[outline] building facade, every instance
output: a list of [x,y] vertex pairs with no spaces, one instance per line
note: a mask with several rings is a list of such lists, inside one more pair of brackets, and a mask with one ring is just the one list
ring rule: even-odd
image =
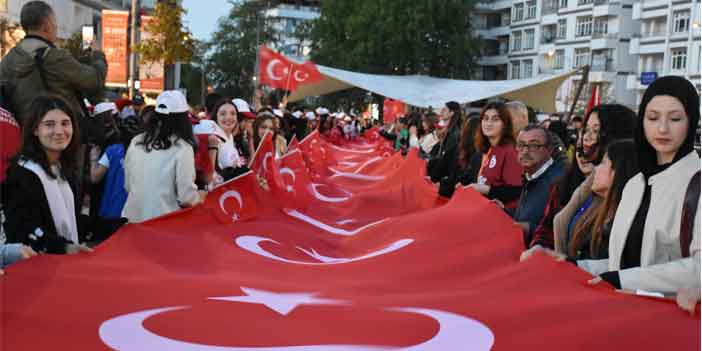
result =
[[[602,103],[617,102],[635,109],[645,88],[641,81],[642,76],[677,74],[689,77],[699,88],[700,42],[700,3],[693,0],[672,1],[652,0],[499,0],[477,3],[472,22],[475,35],[484,39],[485,45],[474,76],[478,79],[492,80],[507,79],[524,79],[562,73],[590,64],[589,83],[599,86]],[[557,111],[566,111],[572,102],[577,88],[583,78],[577,75],[568,79],[557,92]],[[586,100],[589,94],[583,93],[580,100]]]
[[300,25],[307,21],[309,21],[319,18],[320,14],[320,1],[289,0],[291,1],[282,1],[277,5],[271,8],[266,11],[266,20],[278,32],[278,37],[275,43],[268,43],[267,45],[286,56],[299,60],[306,60],[309,56],[311,43],[307,40],[302,41],[297,37],[296,33]]

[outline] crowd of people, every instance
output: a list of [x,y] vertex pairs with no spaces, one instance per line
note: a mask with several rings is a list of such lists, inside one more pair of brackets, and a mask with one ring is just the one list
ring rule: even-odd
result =
[[[175,90],[163,91],[150,106],[140,97],[101,102],[89,107],[82,101],[96,97],[105,78],[105,56],[94,50],[81,62],[55,46],[56,20],[51,8],[39,0],[25,4],[20,17],[27,36],[0,64],[0,80],[13,82],[9,88],[3,85],[3,109],[0,113],[0,172],[2,213],[0,267],[41,253],[68,254],[92,251],[91,246],[109,237],[126,222],[138,223],[201,203],[213,187],[247,172],[253,154],[266,135],[271,132],[277,157],[284,156],[293,139],[300,141],[315,130],[332,143],[357,139],[373,126],[366,118],[322,108],[289,107],[285,99],[278,103],[258,92],[251,105],[241,98],[209,94],[202,108],[192,108],[183,94]],[[528,107],[519,101],[486,103],[478,114],[466,116],[460,103],[448,101],[440,112],[414,112],[384,126],[379,133],[401,153],[414,147],[426,163],[426,177],[437,185],[438,196],[451,197],[458,186],[473,189],[510,215],[523,234],[522,262],[541,252],[594,274],[591,285],[604,281],[619,289],[677,295],[680,306],[693,311],[700,295],[700,159],[694,147],[700,118],[700,97],[692,84],[683,78],[670,76],[657,79],[647,88],[637,113],[617,103],[593,107],[583,118],[537,124],[530,121]],[[264,178],[259,178],[260,186],[268,188]]]

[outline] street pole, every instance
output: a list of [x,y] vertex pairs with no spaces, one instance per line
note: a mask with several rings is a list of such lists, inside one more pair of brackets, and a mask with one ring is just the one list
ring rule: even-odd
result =
[[[260,33],[261,29],[260,22],[260,13],[257,12],[256,25],[256,58],[253,69],[254,75],[253,79],[254,83],[254,89],[252,95],[251,102],[254,103],[256,102],[256,91],[259,87],[258,76],[259,76],[258,71],[260,56],[259,58],[260,46]],[[255,110],[257,110],[261,107],[255,105]]]
[[129,95],[129,99],[133,99],[135,91],[134,87],[136,79],[136,54],[135,50],[137,31],[137,27],[138,5],[138,0],[131,0],[131,13],[130,43],[129,74],[129,84],[128,89]]

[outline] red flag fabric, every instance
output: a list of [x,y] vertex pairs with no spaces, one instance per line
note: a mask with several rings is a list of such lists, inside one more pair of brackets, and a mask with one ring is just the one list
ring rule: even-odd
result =
[[289,151],[297,150],[299,142],[296,135],[293,135],[293,136],[289,143],[288,148]]
[[406,105],[401,101],[387,98],[384,100],[383,111],[383,118],[384,122],[388,123],[392,123],[398,118],[402,116],[406,113]]
[[296,90],[301,85],[310,84],[322,80],[322,75],[317,69],[315,64],[311,62],[306,62],[302,64],[298,64],[290,61],[282,55],[262,45],[259,50],[259,77],[261,84],[267,85],[276,88],[292,91]]
[[593,85],[592,87],[591,96],[588,102],[585,115],[587,116],[594,107],[600,105],[600,98],[598,85]]
[[[334,147],[313,134],[300,143],[300,149],[278,159],[254,157],[253,173],[279,175],[287,195],[261,189],[252,172],[227,183],[209,194],[204,204],[139,224],[128,224],[92,253],[69,256],[44,255],[11,265],[0,279],[2,350],[288,350],[412,350],[416,351],[481,350],[687,350],[700,349],[700,314],[683,313],[672,300],[622,294],[604,284],[588,286],[589,274],[572,265],[540,254],[521,264],[518,259],[523,248],[521,231],[498,206],[470,189],[459,188],[450,201],[437,197],[437,187],[424,179],[421,160],[413,149],[406,157],[378,155],[382,141],[362,141]],[[308,172],[318,163],[328,171],[315,178]],[[238,191],[242,201],[230,191]]]

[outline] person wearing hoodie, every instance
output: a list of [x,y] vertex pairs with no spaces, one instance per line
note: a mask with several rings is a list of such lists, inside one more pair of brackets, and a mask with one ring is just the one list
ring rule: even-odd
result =
[[672,295],[679,289],[700,285],[700,216],[699,187],[700,159],[694,148],[695,136],[700,117],[700,98],[694,86],[685,78],[674,76],[665,76],[654,81],[645,92],[639,110],[635,139],[641,172],[632,177],[626,184],[613,221],[609,244],[609,259],[577,261],[578,266],[597,276],[588,282],[598,285],[603,279],[618,289],[652,291]]
[[77,114],[88,117],[87,110],[83,102],[84,98],[95,98],[101,94],[104,87],[107,69],[107,64],[103,53],[95,50],[86,51],[80,61],[74,58],[69,51],[55,47],[58,29],[56,16],[50,5],[42,1],[29,1],[22,7],[20,15],[21,26],[27,35],[0,61],[0,80],[6,83],[4,90],[5,96],[19,123],[23,125],[34,98],[43,93],[50,93],[62,97]]

